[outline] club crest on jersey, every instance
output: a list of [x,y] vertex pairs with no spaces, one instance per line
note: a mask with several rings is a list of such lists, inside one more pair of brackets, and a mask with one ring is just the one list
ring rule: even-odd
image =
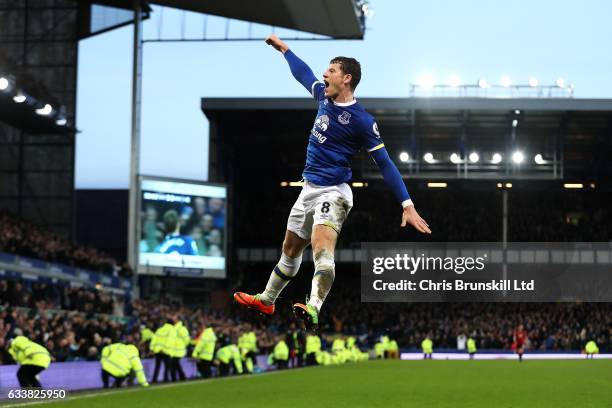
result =
[[338,120],[341,124],[345,125],[349,124],[350,120],[351,114],[345,111],[344,111],[338,116]]

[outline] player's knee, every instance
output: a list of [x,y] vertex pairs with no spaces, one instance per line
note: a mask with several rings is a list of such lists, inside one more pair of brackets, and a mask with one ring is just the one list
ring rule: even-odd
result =
[[300,253],[293,257],[284,252],[283,253],[280,260],[277,266],[280,270],[282,274],[291,278],[298,274],[302,259],[302,254]]
[[293,258],[297,258],[301,256],[302,252],[302,249],[297,246],[292,244],[286,240],[284,240],[282,248],[282,252],[289,257]]

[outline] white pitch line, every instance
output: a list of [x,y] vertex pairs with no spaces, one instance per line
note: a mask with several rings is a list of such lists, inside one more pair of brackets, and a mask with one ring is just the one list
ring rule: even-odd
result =
[[[299,369],[283,370],[278,370],[250,375],[236,375],[228,377],[205,379],[167,384],[156,385],[150,388],[145,388],[138,386],[110,391],[94,392],[81,395],[72,396],[65,399],[50,399],[5,405],[0,406],[8,408],[13,407],[20,407],[45,404],[55,402],[60,402],[110,395],[121,394],[147,390],[151,391],[180,386],[184,386],[198,384],[206,384],[220,381],[224,381],[244,379],[251,379],[281,373],[293,372],[305,368],[297,368]],[[316,367],[307,367],[311,369]]]

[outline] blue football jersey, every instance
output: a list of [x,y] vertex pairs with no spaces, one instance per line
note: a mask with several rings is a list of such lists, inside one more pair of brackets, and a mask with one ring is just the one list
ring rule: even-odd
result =
[[310,134],[307,150],[306,164],[303,173],[303,178],[317,185],[324,186],[338,185],[349,181],[352,177],[351,165],[353,156],[362,149],[371,152],[384,147],[374,118],[355,100],[348,103],[337,103],[325,97],[324,93],[325,87],[321,81],[315,81],[311,87],[312,95],[319,104],[317,115]]
[[163,242],[156,248],[155,252],[166,254],[170,254],[175,253],[183,255],[198,255],[198,250],[197,245],[193,239],[189,236],[185,235],[171,234],[166,236]]
[[289,49],[284,51],[284,56],[288,63],[292,74],[312,95],[319,104],[317,115],[310,134],[305,168],[303,174],[305,179],[317,185],[326,186],[341,184],[350,180],[352,176],[351,165],[353,156],[361,149],[367,150],[375,161],[385,181],[403,207],[413,205],[399,171],[389,156],[380,137],[377,125],[373,117],[355,100],[349,103],[337,103],[326,97],[324,84],[317,80],[310,68]]

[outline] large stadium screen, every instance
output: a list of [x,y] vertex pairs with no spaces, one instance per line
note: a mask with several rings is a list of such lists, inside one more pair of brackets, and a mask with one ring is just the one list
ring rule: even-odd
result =
[[226,254],[226,208],[227,190],[225,186],[203,183],[143,177],[140,184],[140,213],[139,262],[138,272],[144,274],[215,278],[225,278]]

